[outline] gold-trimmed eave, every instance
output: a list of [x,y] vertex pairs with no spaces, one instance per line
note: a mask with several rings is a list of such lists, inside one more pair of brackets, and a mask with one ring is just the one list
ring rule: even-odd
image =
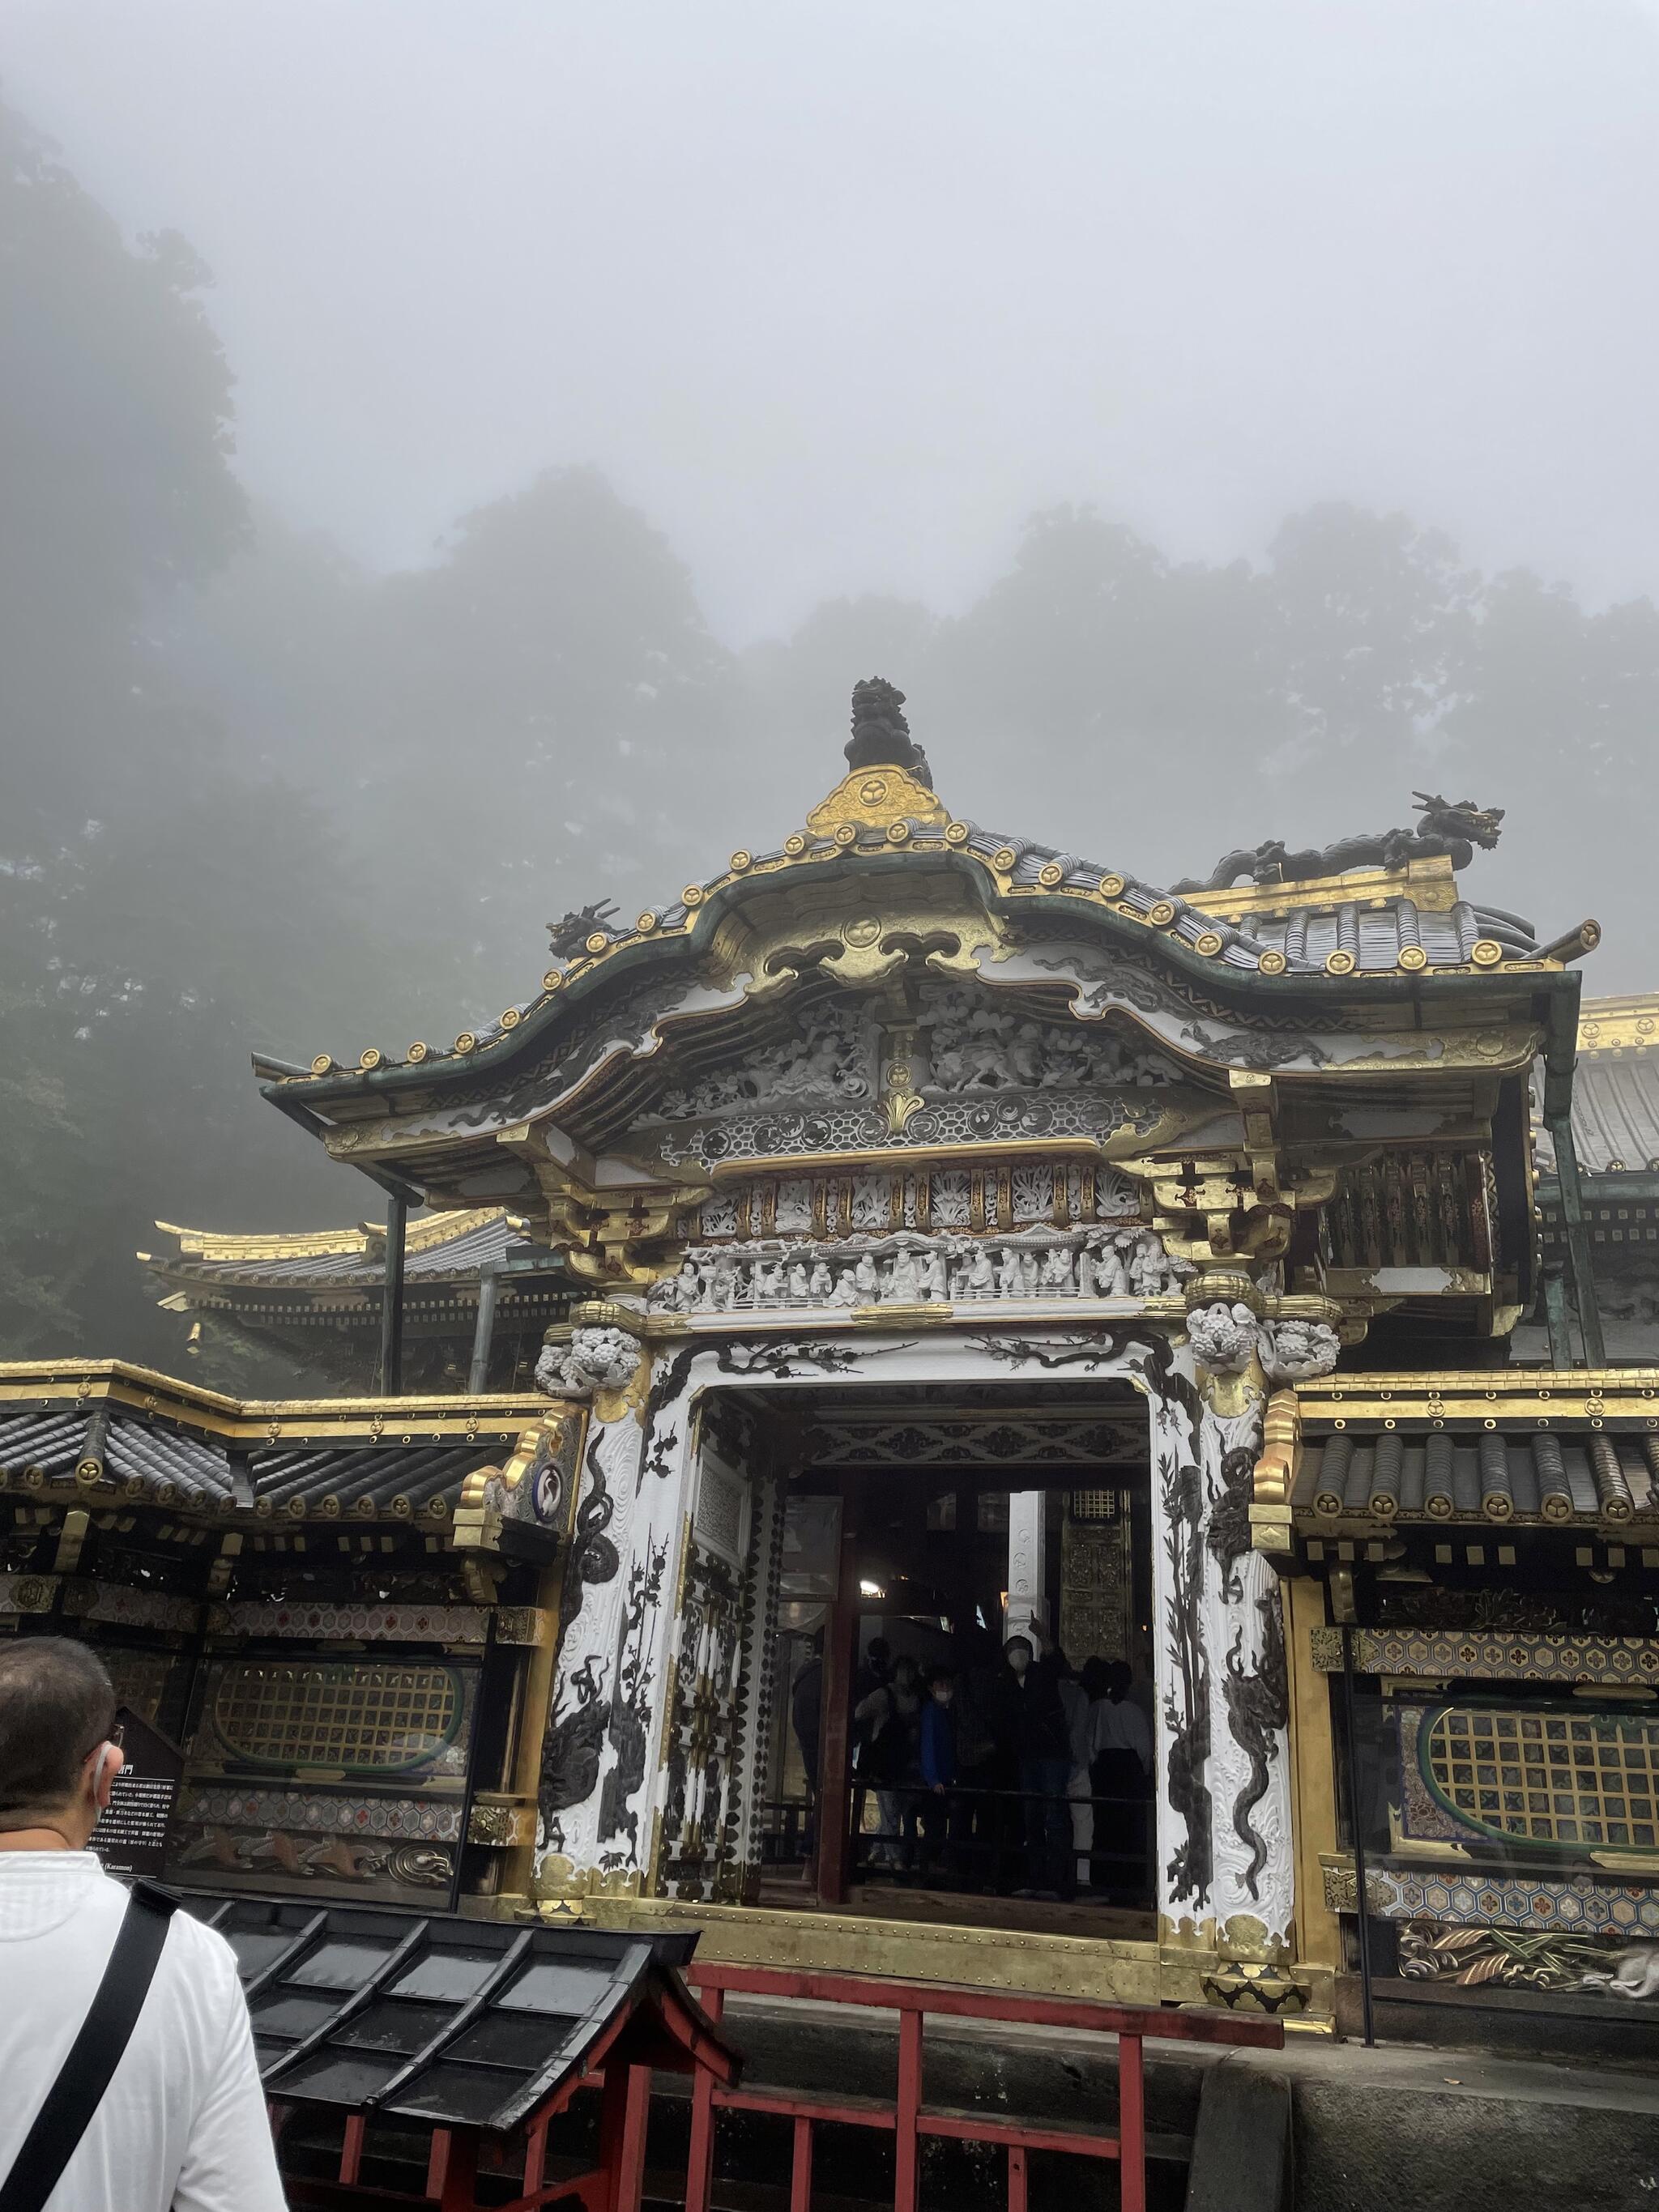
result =
[[[1051,901],[1077,917],[1115,925],[1113,936],[1163,939],[1176,963],[1206,982],[1222,981],[1248,996],[1264,987],[1278,997],[1306,989],[1327,1003],[1349,988],[1376,996],[1380,985],[1407,983],[1416,990],[1469,976],[1521,985],[1566,974],[1559,960],[1480,960],[1410,972],[1402,969],[1290,971],[1274,948],[1262,948],[1255,970],[1222,962],[1224,943],[1218,932],[1192,945],[1171,933],[1182,910],[1198,905],[1196,898],[1156,898],[1146,910],[1125,896],[1133,879],[1108,872],[1092,883],[1018,884],[1019,850],[1009,845],[988,854],[968,848],[973,826],[953,819],[939,832],[933,822],[890,823],[878,845],[846,823],[850,841],[837,844],[796,832],[776,855],[734,853],[726,872],[703,885],[687,885],[680,920],[664,919],[677,908],[647,910],[633,930],[598,939],[566,967],[548,971],[540,996],[501,1015],[500,1033],[482,1044],[474,1032],[463,1032],[448,1052],[422,1044],[399,1062],[371,1048],[352,1071],[320,1054],[307,1072],[281,1074],[264,1085],[264,1094],[286,1109],[307,1114],[319,1102],[368,1097],[454,1074],[457,1065],[503,1064],[549,1025],[557,1006],[584,999],[605,971],[631,972],[659,949],[713,950],[720,923],[755,885],[797,870],[830,877],[883,872],[927,859],[969,863],[1012,914],[1024,900]],[[856,951],[864,972],[890,947],[832,948],[834,960]]]
[[[195,1265],[222,1270],[257,1270],[276,1261],[343,1257],[367,1260],[384,1255],[385,1224],[364,1222],[350,1226],[311,1232],[248,1233],[196,1229],[156,1220],[155,1230],[177,1240],[176,1252],[164,1255],[138,1254],[137,1258],[157,1272]],[[507,1210],[498,1206],[447,1211],[436,1218],[410,1222],[405,1231],[405,1254],[410,1256],[437,1250],[506,1216]]]
[[1484,1370],[1345,1374],[1341,1372],[1297,1386],[1296,1395],[1304,1435],[1352,1429],[1467,1427],[1476,1432],[1503,1426],[1552,1427],[1561,1422],[1580,1422],[1592,1432],[1599,1427],[1659,1428],[1659,1366],[1595,1370]]
[[1659,993],[1613,995],[1581,1000],[1577,1046],[1580,1054],[1589,1055],[1659,1048]]
[[508,1446],[526,1427],[547,1414],[553,1402],[538,1392],[264,1401],[235,1398],[118,1359],[0,1362],[0,1405],[93,1411],[103,1405],[171,1422],[225,1443],[257,1448],[279,1443],[458,1443],[498,1439]]

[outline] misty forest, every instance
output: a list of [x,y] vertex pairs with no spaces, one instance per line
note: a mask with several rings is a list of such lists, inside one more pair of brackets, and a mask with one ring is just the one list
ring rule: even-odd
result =
[[[778,637],[723,642],[671,537],[580,453],[459,514],[422,564],[383,574],[250,495],[237,471],[237,364],[216,331],[212,276],[185,236],[129,233],[21,112],[0,120],[0,396],[5,729],[0,768],[0,1080],[11,1169],[0,1189],[0,1353],[15,1358],[84,1350],[176,1365],[178,1334],[132,1258],[156,1219],[243,1229],[325,1226],[378,1206],[259,1099],[248,1065],[254,1048],[293,1060],[449,1036],[535,989],[550,919],[591,899],[661,899],[738,845],[780,841],[839,773],[851,682],[877,672],[898,683],[953,809],[1012,831],[1063,822],[1079,854],[1164,881],[1206,872],[1227,847],[1274,836],[1317,842],[1408,819],[1413,787],[1507,809],[1504,845],[1480,862],[1482,896],[1560,929],[1594,912],[1608,934],[1588,989],[1649,986],[1641,949],[1648,809],[1636,805],[1659,711],[1659,612],[1647,599],[1608,605],[1526,568],[1482,574],[1431,513],[1374,512],[1334,495],[1285,514],[1263,553],[1219,562],[1172,557],[1104,502],[1050,505],[983,555],[986,583],[955,610],[877,593],[829,599]],[[1578,826],[1569,854],[1558,845],[1567,792]]]

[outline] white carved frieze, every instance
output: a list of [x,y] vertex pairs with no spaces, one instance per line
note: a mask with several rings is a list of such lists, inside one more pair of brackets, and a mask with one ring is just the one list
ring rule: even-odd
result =
[[775,1239],[689,1248],[676,1274],[653,1287],[649,1299],[654,1310],[691,1316],[731,1312],[966,1303],[979,1300],[1149,1299],[1168,1295],[1191,1273],[1188,1262],[1170,1256],[1157,1232],[1139,1225],[1060,1231],[1032,1227],[985,1239],[903,1231],[787,1248]]

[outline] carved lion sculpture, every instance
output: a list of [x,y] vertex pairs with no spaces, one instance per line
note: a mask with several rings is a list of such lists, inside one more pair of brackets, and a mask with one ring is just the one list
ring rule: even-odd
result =
[[1261,1328],[1248,1305],[1219,1302],[1193,1309],[1187,1316],[1188,1337],[1195,1358],[1212,1374],[1235,1374],[1246,1368],[1257,1348]]
[[578,1326],[568,1344],[546,1346],[538,1361],[534,1377],[538,1387],[552,1397],[587,1397],[597,1389],[625,1389],[639,1369],[642,1354],[636,1340],[624,1331],[614,1326]]
[[1326,1322],[1286,1318],[1263,1328],[1261,1360],[1269,1379],[1276,1383],[1297,1383],[1331,1373],[1336,1364],[1340,1345],[1336,1331]]

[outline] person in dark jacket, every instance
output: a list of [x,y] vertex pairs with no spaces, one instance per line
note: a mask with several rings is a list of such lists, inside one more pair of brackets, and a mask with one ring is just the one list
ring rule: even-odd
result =
[[1020,1790],[1024,1800],[1026,1882],[1014,1893],[1053,1900],[1075,1894],[1075,1871],[1067,1793],[1072,1765],[1070,1731],[1060,1687],[1064,1664],[1035,1622],[1029,1632],[1009,1638],[1004,1646],[1006,1677],[1003,1687],[1005,1724],[1018,1748]]
[[811,1852],[819,1788],[820,1739],[823,1689],[823,1639],[821,1632],[813,1640],[810,1654],[794,1677],[791,1694],[791,1719],[803,1762],[807,1802],[805,1846],[808,1855]]
[[921,1780],[920,1815],[922,1831],[921,1865],[925,1875],[939,1863],[941,1844],[947,1877],[954,1882],[962,1877],[967,1803],[958,1788],[960,1768],[956,1680],[948,1669],[940,1668],[930,1676],[922,1708],[919,1756]]

